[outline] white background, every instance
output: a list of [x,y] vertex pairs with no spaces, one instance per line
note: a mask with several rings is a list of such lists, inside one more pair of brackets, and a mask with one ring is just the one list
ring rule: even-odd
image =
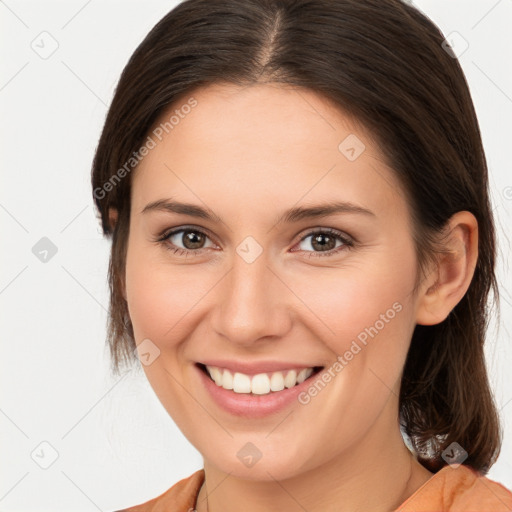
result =
[[[125,64],[145,35],[177,2],[171,1],[69,0],[65,2],[0,0],[1,68],[0,82],[1,148],[0,222],[2,244],[0,254],[0,301],[2,341],[0,423],[1,448],[0,511],[108,511],[140,503],[161,494],[174,483],[202,467],[202,459],[169,418],[140,370],[115,378],[110,376],[104,339],[108,299],[106,283],[109,243],[103,239],[94,212],[90,187],[90,165],[115,85]],[[512,176],[510,170],[512,123],[512,0],[489,1],[419,0],[415,2],[447,35],[456,30],[470,45],[459,58],[467,77],[478,114],[491,175],[490,180],[500,242],[499,272],[502,294],[502,319],[491,324],[487,345],[488,365],[506,433],[501,457],[488,475],[512,489],[512,424],[511,345],[512,309],[509,238],[512,207]],[[49,237],[58,252],[44,264],[31,251],[41,237]],[[45,49],[58,44],[57,50],[45,60],[32,49],[45,37]],[[51,462],[53,448],[59,456],[47,470],[37,465]]]

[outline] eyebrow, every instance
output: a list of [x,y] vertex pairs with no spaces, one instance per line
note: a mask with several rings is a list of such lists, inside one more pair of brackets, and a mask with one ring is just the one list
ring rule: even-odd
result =
[[141,213],[146,213],[152,211],[161,211],[173,213],[182,214],[216,222],[222,222],[222,219],[209,209],[188,203],[184,203],[168,199],[160,199],[147,204],[144,208]]
[[[292,207],[281,214],[277,219],[275,224],[289,223],[298,222],[302,220],[323,217],[336,214],[343,213],[361,214],[376,217],[375,213],[368,209],[354,203],[342,201],[335,201],[315,205],[307,206]],[[144,208],[141,213],[146,213],[152,211],[161,211],[186,215],[207,220],[214,222],[223,223],[223,220],[208,208],[204,208],[198,205],[190,204],[168,199],[160,199],[147,204]]]

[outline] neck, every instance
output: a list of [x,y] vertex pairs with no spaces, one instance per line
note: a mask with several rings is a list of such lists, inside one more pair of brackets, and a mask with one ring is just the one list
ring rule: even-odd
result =
[[224,472],[205,460],[205,481],[197,500],[197,512],[237,512],[242,509],[246,512],[279,511],[286,510],[292,512],[330,512],[387,512],[394,510],[433,475],[419,464],[404,444],[397,421],[390,421],[388,429],[376,424],[358,444],[332,458],[322,465],[283,480],[256,481],[239,478]]

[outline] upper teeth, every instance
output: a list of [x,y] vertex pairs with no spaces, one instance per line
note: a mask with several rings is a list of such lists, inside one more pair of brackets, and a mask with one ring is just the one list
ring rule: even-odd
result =
[[292,369],[284,372],[278,371],[270,374],[262,373],[252,376],[237,372],[233,373],[226,369],[212,366],[206,366],[207,371],[217,385],[229,390],[239,393],[267,394],[271,391],[282,391],[285,387],[290,388],[301,383],[309,377],[313,372],[313,368],[306,368],[299,370]]

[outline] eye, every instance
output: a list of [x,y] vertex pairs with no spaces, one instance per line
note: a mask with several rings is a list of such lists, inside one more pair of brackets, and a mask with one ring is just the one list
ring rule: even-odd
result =
[[181,228],[165,232],[160,236],[158,237],[157,242],[161,243],[168,249],[179,255],[196,255],[200,254],[205,250],[211,247],[215,247],[215,244],[207,245],[205,247],[205,242],[209,240],[211,241],[208,235],[203,231],[192,226],[181,227]]
[[[301,239],[302,240],[298,243],[303,245],[302,251],[311,252],[310,257],[325,257],[333,256],[342,251],[350,249],[354,246],[354,241],[337,230],[330,228],[325,228],[321,229],[317,228],[316,230],[311,232]],[[307,246],[313,248],[313,251],[308,251]],[[308,239],[312,239],[310,241],[306,242]],[[341,243],[337,245],[338,240]]]
[[[217,247],[204,231],[193,226],[179,227],[181,228],[165,231],[155,240],[167,249],[178,255],[199,255],[209,248]],[[302,245],[301,251],[310,253],[310,257],[318,257],[333,256],[342,251],[350,249],[354,246],[354,241],[340,231],[330,228],[316,228],[301,239],[298,245]],[[308,250],[308,245],[313,251]],[[310,238],[310,242],[305,242]]]

